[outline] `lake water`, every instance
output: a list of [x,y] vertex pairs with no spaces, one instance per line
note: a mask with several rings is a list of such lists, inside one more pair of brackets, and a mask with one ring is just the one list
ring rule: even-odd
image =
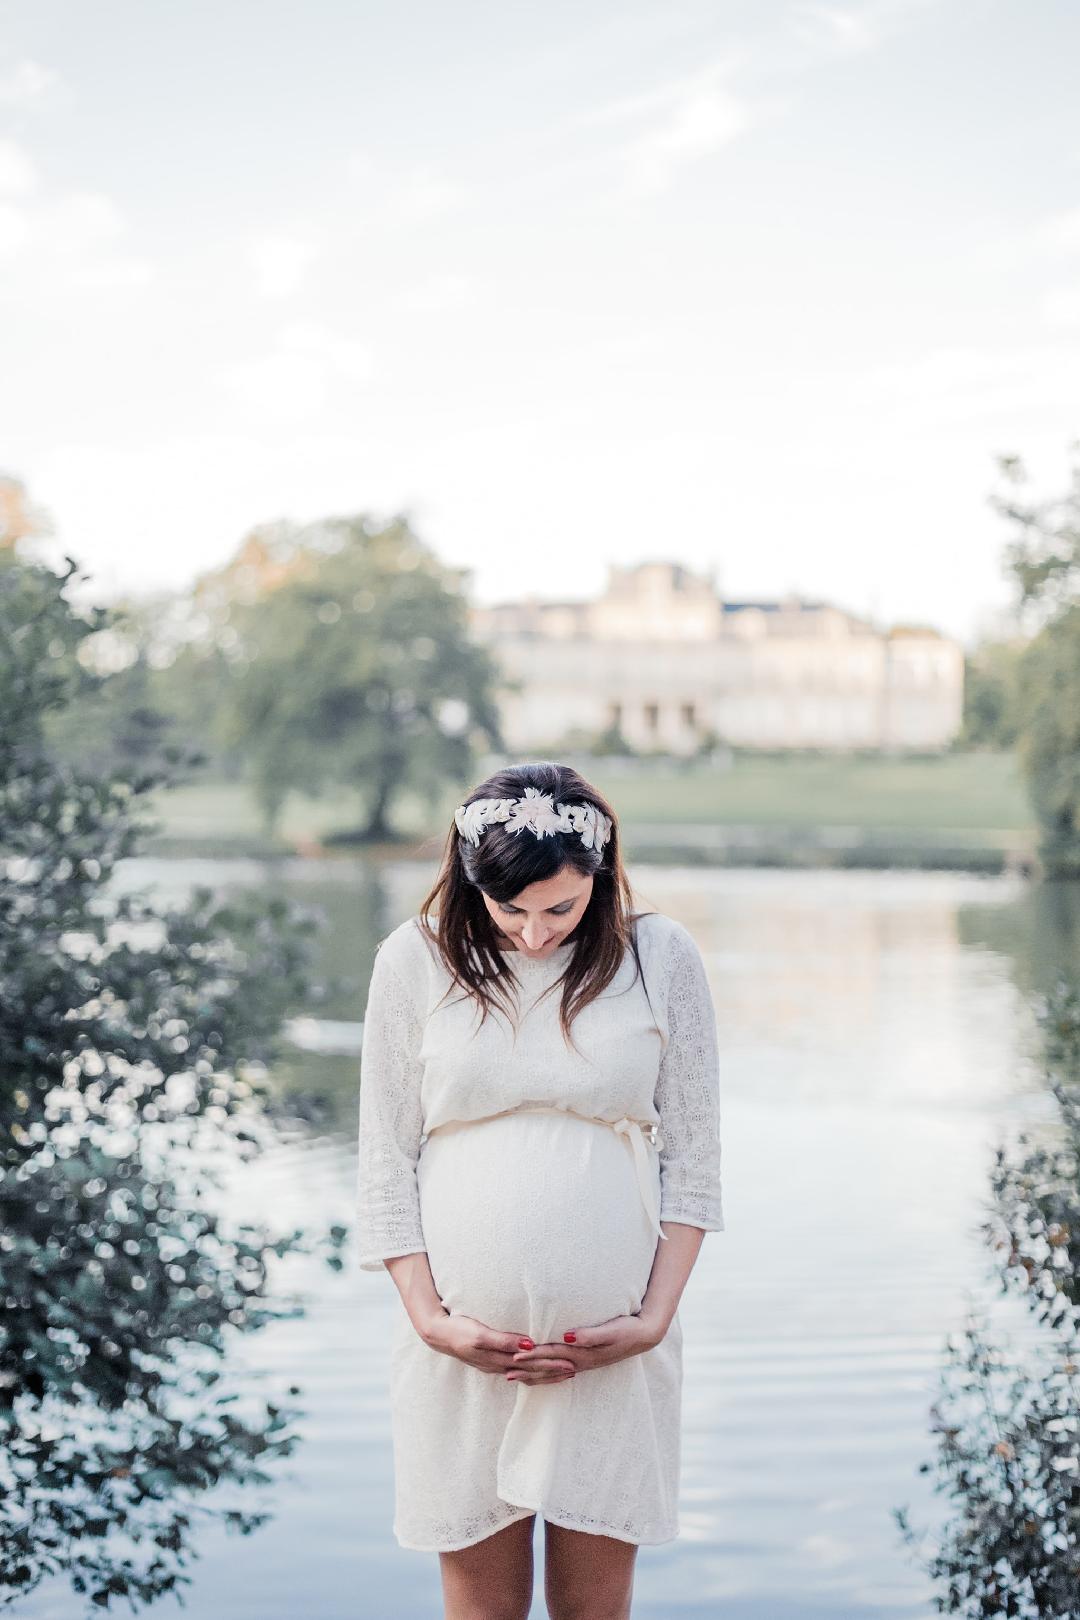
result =
[[[960,1333],[969,1305],[987,1313],[995,1333],[1024,1337],[1028,1313],[997,1296],[998,1278],[977,1228],[986,1207],[994,1147],[1034,1120],[1050,1119],[1029,998],[1077,956],[1080,912],[1076,887],[946,874],[633,868],[638,903],[674,915],[694,932],[710,973],[720,1034],[726,1231],[707,1235],[682,1301],[685,1359],[681,1538],[638,1553],[634,1620],[873,1620],[931,1620],[931,1583],[911,1561],[891,1514],[907,1505],[917,1526],[938,1524],[944,1508],[918,1467],[937,1453],[928,1418],[948,1335]],[[237,1353],[278,1385],[302,1385],[303,1443],[262,1496],[274,1520],[249,1538],[206,1533],[184,1608],[167,1599],[146,1612],[205,1620],[432,1620],[442,1615],[437,1556],[400,1549],[392,1537],[392,1462],[387,1391],[390,1334],[401,1307],[390,1276],[302,1263],[308,1315],[255,1336]],[[352,1216],[357,1062],[350,1056],[375,941],[418,907],[432,872],[413,863],[128,861],[122,881],[173,896],[195,882],[280,887],[326,910],[324,960],[344,981],[320,1015],[339,1054],[312,1051],[288,1066],[289,1084],[328,1092],[334,1100],[324,1127],[302,1144],[278,1148],[243,1176],[243,1212],[319,1224]],[[74,1620],[83,1607],[59,1584],[12,1611],[33,1620]],[[534,1616],[542,1616],[542,1527],[537,1526]]]

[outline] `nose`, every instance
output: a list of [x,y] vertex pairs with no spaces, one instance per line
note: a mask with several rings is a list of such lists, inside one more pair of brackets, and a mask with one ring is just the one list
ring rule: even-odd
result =
[[547,936],[543,936],[540,924],[534,929],[530,924],[526,924],[522,931],[522,937],[527,947],[534,950],[542,947],[546,942]]

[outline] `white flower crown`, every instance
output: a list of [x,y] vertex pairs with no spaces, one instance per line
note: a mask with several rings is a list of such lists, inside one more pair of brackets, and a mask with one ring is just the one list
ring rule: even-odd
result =
[[521,799],[481,799],[455,809],[455,822],[459,833],[477,847],[484,827],[496,823],[505,824],[508,831],[516,833],[528,826],[538,839],[559,832],[578,832],[586,848],[601,851],[611,835],[613,820],[593,806],[586,804],[554,804],[553,796],[534,787],[526,787]]

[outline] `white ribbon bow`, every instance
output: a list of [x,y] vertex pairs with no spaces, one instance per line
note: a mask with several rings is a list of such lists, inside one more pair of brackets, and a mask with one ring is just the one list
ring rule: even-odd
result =
[[[614,1131],[629,1142],[634,1159],[636,1172],[643,1203],[654,1231],[659,1239],[667,1241],[667,1235],[662,1232],[660,1224],[659,1207],[649,1169],[648,1157],[645,1144],[645,1132],[639,1122],[625,1116],[612,1124]],[[658,1150],[664,1146],[654,1123],[650,1129],[650,1139]]]

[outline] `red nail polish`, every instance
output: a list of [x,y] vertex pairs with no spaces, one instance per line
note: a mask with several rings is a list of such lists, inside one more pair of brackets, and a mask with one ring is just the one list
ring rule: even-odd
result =
[[519,1348],[524,1349],[530,1349],[535,1348],[534,1342],[528,1338],[519,1339]]
[[564,1332],[564,1341],[568,1343],[576,1343],[576,1333],[572,1331]]

